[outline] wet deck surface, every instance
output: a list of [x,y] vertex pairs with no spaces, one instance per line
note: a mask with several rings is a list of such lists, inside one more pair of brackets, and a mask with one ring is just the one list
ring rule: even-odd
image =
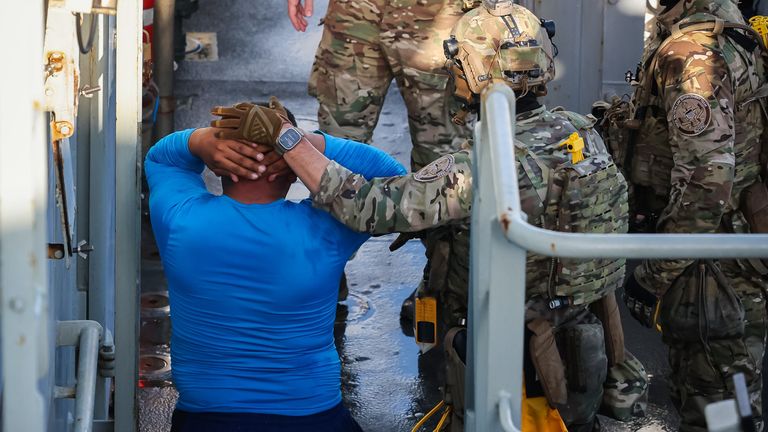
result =
[[[399,321],[400,303],[418,283],[425,261],[421,244],[414,240],[393,254],[387,249],[393,235],[370,239],[347,266],[350,298],[339,306],[336,334],[343,365],[342,373],[344,401],[367,432],[409,431],[414,423],[440,399],[438,387],[442,370],[440,350],[420,357],[413,339],[404,334]],[[283,39],[270,33],[268,41],[272,44],[286,43],[285,51],[311,57],[317,42],[316,32],[296,47],[297,39],[285,25],[284,0],[262,2],[273,12],[252,12],[253,2],[229,1],[227,9],[216,9],[217,2],[201,2],[201,8],[185,26],[186,31],[218,32],[219,63],[183,62],[177,76],[176,95],[179,105],[176,117],[176,129],[205,126],[210,121],[209,108],[214,105],[225,105],[244,100],[261,101],[273,94],[279,96],[286,106],[295,113],[301,127],[308,129],[316,127],[316,101],[306,95],[306,84],[301,82],[275,82],[275,71],[264,69],[274,58],[262,62],[264,53],[257,46],[266,39],[258,37],[264,33],[246,20],[276,20],[279,31],[287,34]],[[656,431],[673,430],[676,423],[666,388],[666,351],[656,334],[625,319],[627,345],[645,365],[652,377],[648,416],[629,425],[603,420],[606,430]],[[393,155],[407,167],[410,146],[405,109],[401,97],[394,91],[390,91],[374,137],[374,144]],[[176,393],[172,387],[140,389],[140,431],[145,432],[168,431]],[[164,291],[165,287],[161,266],[149,238],[145,235],[142,292]],[[281,62],[280,75],[291,79],[305,77],[308,71],[284,70]],[[250,39],[237,36],[244,29],[254,29]],[[236,51],[226,45],[240,43]],[[158,349],[145,343],[143,350]],[[306,67],[306,59],[296,67]],[[217,66],[227,70],[217,74]]]

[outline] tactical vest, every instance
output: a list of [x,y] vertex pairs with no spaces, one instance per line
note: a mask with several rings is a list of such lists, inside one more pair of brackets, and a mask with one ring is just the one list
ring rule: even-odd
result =
[[[528,216],[529,223],[553,231],[580,233],[626,233],[628,229],[627,185],[622,174],[613,162],[599,136],[594,130],[594,119],[557,109],[551,113],[566,121],[549,131],[564,140],[575,131],[585,140],[584,160],[573,164],[571,155],[555,146],[541,149],[516,141],[516,158],[519,165],[519,180],[523,209]],[[527,297],[542,296],[549,299],[553,308],[569,305],[590,304],[621,286],[625,272],[625,259],[585,259],[554,258],[529,253],[527,263]]]

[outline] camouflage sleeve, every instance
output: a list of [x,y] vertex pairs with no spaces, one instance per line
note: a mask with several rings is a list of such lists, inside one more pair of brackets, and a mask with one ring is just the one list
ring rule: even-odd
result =
[[[667,205],[660,216],[656,231],[667,233],[711,233],[717,231],[729,202],[734,179],[735,165],[734,143],[735,133],[733,86],[727,65],[714,39],[696,34],[671,43],[661,55],[656,77],[665,104],[669,134],[669,141],[674,163],[671,175],[671,187]],[[645,287],[659,294],[663,293],[691,262],[690,260],[646,260],[636,271],[637,280]]]
[[472,199],[471,151],[461,151],[438,159],[417,172],[402,176],[374,179],[367,181],[360,175],[355,174],[334,162],[330,163],[322,177],[319,191],[313,197],[314,205],[329,212],[337,219],[353,230],[375,234],[382,234],[394,232],[414,232],[456,221],[462,221],[470,216]]

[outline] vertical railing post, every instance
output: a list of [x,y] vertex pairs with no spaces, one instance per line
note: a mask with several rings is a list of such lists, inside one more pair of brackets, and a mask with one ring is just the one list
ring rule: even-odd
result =
[[0,18],[0,38],[5,41],[4,56],[11,63],[4,66],[0,86],[0,187],[0,309],[2,364],[2,431],[45,431],[48,423],[48,399],[41,394],[41,378],[47,376],[50,370],[48,321],[46,226],[48,164],[45,132],[48,126],[43,115],[43,60],[44,14],[42,1],[31,0],[4,5]]
[[[495,184],[503,174],[494,171],[493,158],[507,158],[514,164],[513,143],[509,142],[504,153],[486,145],[475,145],[474,150],[473,184],[475,201],[473,206],[471,244],[472,249],[469,326],[470,336],[468,350],[466,428],[470,432],[500,431],[505,424],[508,432],[520,428],[520,420],[523,358],[520,352],[524,342],[524,319],[526,251],[509,243],[504,235],[499,219]],[[483,104],[491,106],[497,116],[485,118],[476,128],[475,143],[485,142],[492,135],[499,140],[514,137],[515,100],[514,93],[506,87],[494,93]],[[502,413],[511,413],[512,425],[499,420]],[[504,180],[517,183],[517,178]],[[499,403],[507,403],[501,411]]]
[[115,197],[116,201],[115,266],[115,347],[116,351],[115,402],[115,429],[119,432],[136,431],[137,409],[136,396],[138,369],[138,341],[140,242],[140,160],[142,51],[142,3],[136,0],[120,0],[118,4],[116,46],[116,176]]
[[[115,86],[115,44],[114,37],[116,16],[99,15],[101,25],[98,30],[91,55],[91,82],[102,89],[90,99],[89,128],[89,201],[87,207],[89,228],[88,239],[97,251],[88,257],[88,318],[102,323],[106,333],[114,331],[115,290],[115,197]],[[103,421],[110,419],[110,406],[112,378],[98,377],[94,415],[95,419]]]

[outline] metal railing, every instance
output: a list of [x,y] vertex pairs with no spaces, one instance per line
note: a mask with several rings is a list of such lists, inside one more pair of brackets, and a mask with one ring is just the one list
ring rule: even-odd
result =
[[56,346],[78,346],[78,356],[76,378],[76,385],[72,387],[56,387],[55,398],[75,398],[74,432],[92,432],[93,426],[97,376],[98,369],[99,351],[102,334],[102,326],[96,321],[83,320],[58,322]]
[[751,258],[768,257],[768,235],[704,234],[589,234],[554,232],[529,225],[521,207],[513,139],[515,132],[515,95],[506,85],[498,84],[490,88],[482,99],[482,120],[475,129],[474,161],[474,197],[471,248],[471,281],[469,301],[470,338],[468,351],[465,429],[469,432],[504,431],[520,431],[521,417],[526,257],[528,251],[548,256],[578,258],[660,258],[667,259],[690,258]]

